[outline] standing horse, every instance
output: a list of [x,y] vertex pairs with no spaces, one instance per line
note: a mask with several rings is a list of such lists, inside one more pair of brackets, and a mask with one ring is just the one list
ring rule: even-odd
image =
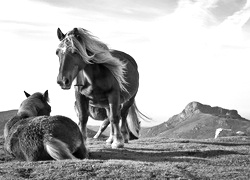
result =
[[[58,27],[57,34],[60,41],[61,41],[56,51],[59,58],[60,64],[59,72],[57,80],[62,89],[70,89],[73,81],[76,79],[75,92],[76,102],[79,112],[79,125],[83,135],[84,139],[86,139],[86,126],[89,115],[89,107],[105,108],[107,116],[111,125],[110,137],[105,141],[113,147],[111,148],[119,148],[124,146],[124,139],[126,143],[129,138],[126,119],[130,108],[134,109],[132,114],[133,118],[133,128],[138,132],[140,128],[139,116],[140,114],[135,105],[135,97],[137,93],[139,85],[139,75],[137,65],[134,59],[129,55],[123,52],[115,50],[110,50],[106,45],[90,34],[87,30],[80,28],[75,28],[64,35]],[[119,125],[120,117],[122,119],[121,130]]]
[[4,134],[5,142],[4,147],[6,151],[18,159],[23,160],[30,161],[49,160],[54,159],[58,160],[65,159],[75,159],[77,158],[82,159],[86,157],[87,151],[79,128],[75,122],[70,119],[66,117],[60,116],[49,116],[51,111],[51,107],[48,103],[48,90],[44,94],[40,93],[34,93],[32,96],[25,92],[27,99],[23,101],[16,115],[5,124],[4,130]]

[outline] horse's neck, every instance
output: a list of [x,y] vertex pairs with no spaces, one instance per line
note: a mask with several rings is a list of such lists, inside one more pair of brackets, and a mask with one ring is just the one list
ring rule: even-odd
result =
[[33,116],[33,114],[28,111],[18,111],[17,116],[21,118],[27,118]]
[[17,113],[17,117],[18,116],[22,118],[26,118],[34,116],[37,116],[38,113],[35,105],[31,105],[25,102],[19,109]]
[[97,73],[97,75],[100,71],[100,66],[102,65],[96,64],[89,64],[91,65],[86,65],[86,67],[78,73],[77,80],[76,78],[76,83],[79,85],[86,85],[86,83],[91,84],[93,84],[93,80],[94,74],[92,73]]

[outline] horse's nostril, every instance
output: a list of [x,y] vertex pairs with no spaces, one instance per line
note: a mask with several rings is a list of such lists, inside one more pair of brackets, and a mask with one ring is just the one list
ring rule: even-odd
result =
[[64,80],[64,84],[67,85],[69,85],[70,81],[69,83],[69,79],[65,78]]
[[57,83],[60,85],[62,85],[62,82],[58,80],[57,79]]

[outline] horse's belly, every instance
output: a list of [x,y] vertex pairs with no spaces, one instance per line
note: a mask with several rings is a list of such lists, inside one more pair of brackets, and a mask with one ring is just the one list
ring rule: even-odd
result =
[[95,119],[96,120],[101,120],[101,121],[107,118],[106,108],[105,110],[105,108],[95,107],[94,107],[90,105],[89,107],[89,111],[91,118]]
[[93,107],[104,108],[105,108],[109,107],[109,103],[108,100],[101,100],[97,101],[93,100],[89,100],[89,105]]

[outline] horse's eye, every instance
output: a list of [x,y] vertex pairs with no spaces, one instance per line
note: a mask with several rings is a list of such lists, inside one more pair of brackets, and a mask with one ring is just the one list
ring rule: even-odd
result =
[[57,56],[59,52],[59,51],[57,48],[56,53]]

